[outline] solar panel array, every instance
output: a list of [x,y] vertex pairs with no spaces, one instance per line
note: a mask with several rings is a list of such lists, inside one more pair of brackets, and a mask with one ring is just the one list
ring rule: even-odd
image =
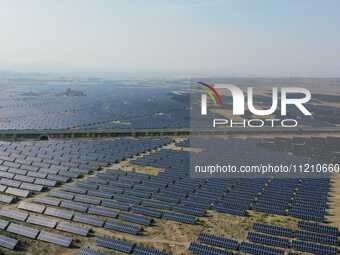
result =
[[[116,239],[111,238],[106,236],[97,236],[96,239],[96,245],[100,247],[104,247],[108,249],[125,253],[137,255],[170,255],[170,254],[153,248],[147,247],[142,247],[130,242],[122,240]],[[87,248],[83,246],[80,250],[80,254],[87,255],[102,255],[102,253],[99,253],[92,249]]]
[[257,244],[250,243],[246,242],[242,242],[240,245],[240,251],[251,254],[260,255],[284,255],[284,250],[279,249],[265,246]]
[[255,223],[253,226],[253,228],[255,231],[271,235],[287,237],[293,237],[294,233],[294,231],[288,228],[281,227],[279,226],[271,225],[259,223]]
[[218,248],[212,247],[205,245],[197,243],[191,243],[188,250],[193,253],[195,254],[206,255],[230,255],[234,254],[234,253]]
[[331,236],[338,236],[339,234],[339,232],[338,228],[330,226],[320,224],[313,222],[311,222],[299,221],[298,226],[301,229],[307,231],[323,234]]
[[[119,161],[148,150],[153,149],[170,142],[168,138],[156,139],[141,139],[137,140],[123,138],[95,141],[86,140],[78,141],[51,141],[44,143],[32,143],[0,142],[0,202],[8,204],[20,199],[28,197],[34,193],[45,191],[55,186],[59,183],[65,183],[82,176],[96,169],[100,166]],[[74,200],[86,202],[86,198],[79,195]]]
[[134,244],[132,244],[126,241],[114,239],[107,237],[97,237],[96,240],[96,245],[102,247],[126,253],[131,253],[134,247]]
[[250,241],[257,243],[265,244],[266,245],[279,247],[284,248],[289,248],[290,244],[290,243],[288,239],[278,237],[270,236],[263,234],[251,232],[249,232],[247,238]]
[[[21,223],[26,223],[34,225],[43,226],[52,229],[56,227],[57,223],[50,219],[39,216],[32,215],[19,211],[11,209],[0,209],[0,215],[7,218],[11,220],[12,219],[20,222],[20,223],[4,220],[0,220],[0,228],[4,233],[8,233],[31,239],[34,239],[49,242],[58,245],[66,247],[70,246],[72,242],[72,238],[58,234],[53,233],[45,231],[41,231],[35,227],[31,227],[27,225]],[[18,240],[4,236],[0,236],[0,246],[9,249],[13,249],[18,245]],[[64,223],[58,223],[58,225]]]
[[237,250],[239,247],[239,243],[236,241],[231,239],[227,239],[222,237],[209,234],[205,233],[200,233],[199,238],[198,236],[198,241],[209,245],[221,247],[226,249]]
[[292,248],[299,251],[312,253],[314,254],[318,254],[323,255],[321,254],[332,255],[336,255],[337,253],[337,248],[335,247],[331,247],[318,244],[314,243],[305,242],[301,241],[293,240],[292,243]]
[[16,247],[18,243],[18,240],[11,238],[6,236],[0,235],[0,246],[4,248],[11,249],[9,250],[14,250]]
[[294,234],[295,237],[300,240],[318,243],[324,244],[337,246],[338,244],[337,236],[330,236],[319,234],[303,231],[296,231]]
[[[10,203],[42,191],[48,190],[60,183],[64,183],[87,174],[101,166],[106,165],[161,146],[170,142],[168,138],[156,139],[110,139],[98,141],[85,140],[77,141],[52,141],[41,143],[0,143],[0,202]],[[95,207],[102,202],[100,198],[111,198],[103,194],[95,193],[85,195],[81,188],[76,188],[72,186],[67,186],[71,192],[51,190],[50,196],[39,196],[33,199],[34,202],[21,201],[17,206],[18,210],[0,208],[0,215],[10,220],[0,220],[0,227],[4,232],[32,239],[40,240],[67,247],[71,245],[73,239],[63,235],[45,231],[41,231],[36,227],[42,227],[82,236],[88,236],[90,228],[85,227],[44,216],[45,215],[68,220],[84,224],[103,227],[105,222],[107,228],[109,220],[105,221],[93,215],[98,215],[117,218],[118,213],[107,208]],[[122,215],[122,218],[128,221],[137,221],[146,225],[151,223],[150,219],[140,215]],[[0,241],[0,246],[11,249],[17,246],[17,240],[4,237]],[[117,222],[122,226],[140,231],[140,227],[134,225]]]
[[105,255],[105,253],[95,251],[95,250],[85,247],[81,247],[79,251],[79,255]]
[[[299,222],[298,226],[300,230],[294,230],[278,226],[256,223],[253,226],[253,232],[248,233],[247,239],[258,246],[259,244],[269,246],[284,248],[286,251],[291,249],[302,252],[306,252],[316,254],[337,254],[338,238],[334,234],[339,232],[336,228],[309,222]],[[327,233],[320,234],[322,233],[309,232],[301,229],[302,228],[308,228],[309,226],[311,230],[322,230]],[[247,244],[247,250],[250,246]],[[261,253],[253,253],[256,254],[263,254]]]
[[141,247],[135,246],[133,250],[133,254],[136,255],[169,255],[171,254],[161,251],[151,248],[147,247]]
[[[7,209],[0,209],[0,216],[17,222],[3,222],[3,230],[16,235],[54,243],[68,247],[73,242],[66,236],[37,230],[37,226],[43,226],[47,228],[85,237],[89,235],[92,226],[134,235],[142,235],[146,227],[151,227],[156,219],[175,221],[186,224],[197,224],[199,217],[207,217],[207,211],[212,209],[222,213],[232,214],[245,217],[250,209],[266,213],[285,215],[290,215],[298,207],[303,216],[308,214],[307,210],[313,206],[313,185],[321,195],[316,203],[326,208],[330,183],[328,179],[311,179],[307,180],[289,179],[190,179],[187,171],[188,153],[184,151],[175,151],[167,149],[162,149],[132,161],[133,163],[150,165],[166,169],[157,175],[118,170],[104,170],[73,183],[64,185],[59,190],[52,190],[41,196],[34,198],[32,202],[21,201],[18,205],[19,210]],[[20,172],[8,169],[22,163],[15,159],[6,164],[6,171],[2,171],[12,188],[21,187],[20,182],[32,183],[32,173],[39,174],[41,180],[46,180],[50,174],[47,170],[53,172],[53,179],[73,180],[79,176],[75,174],[75,169],[88,169],[80,174],[85,175],[100,165],[105,165],[169,143],[171,139],[144,139],[133,142],[128,139],[106,140],[108,141],[77,141],[76,145],[66,142],[52,142],[42,143],[34,156],[31,152],[33,145],[11,145],[5,150],[10,158],[17,149],[30,153],[29,159],[50,153],[58,156],[57,148],[65,151],[63,155],[68,159],[57,165],[54,158],[49,159],[53,164],[41,159],[40,162],[17,168]],[[275,226],[255,223],[252,232],[248,233],[248,241],[241,244],[237,241],[201,232],[197,243],[193,243],[191,249],[200,254],[229,254],[239,250],[254,254],[280,254],[284,250],[290,250],[316,252],[320,250],[330,254],[337,246],[337,229],[324,225],[308,222],[300,222],[298,231]],[[314,220],[321,221],[316,215],[324,217],[326,211],[319,208],[309,214]],[[160,254],[151,249],[139,247],[135,254]],[[140,146],[138,142],[148,141],[148,145]],[[109,243],[110,247],[122,248],[117,244]],[[57,166],[69,167],[56,172]],[[15,174],[11,180],[9,174]],[[21,170],[28,171],[25,175]],[[307,201],[301,207],[302,201]],[[311,243],[317,246],[309,246]]]
[[135,128],[166,128],[168,127],[179,128],[189,127],[189,96],[183,96],[172,93],[173,89],[176,89],[177,85],[173,84],[169,87],[166,85],[152,84],[152,90],[143,86],[136,85],[132,87],[125,84],[109,84],[106,82],[96,82],[96,86],[90,85],[83,82],[76,84],[73,83],[53,85],[45,84],[43,86],[35,84],[29,86],[10,86],[9,92],[3,86],[1,98],[0,112],[2,117],[0,124],[0,129],[62,129],[79,128],[83,129],[122,128],[126,129]]
[[[219,212],[243,216],[247,216],[247,210],[254,210],[270,214],[289,215],[310,220],[323,221],[326,213],[327,196],[329,191],[330,184],[328,179],[251,179],[201,180],[197,183],[189,179],[187,170],[189,166],[189,153],[163,149],[157,153],[152,154],[136,160],[132,163],[152,166],[167,169],[158,175],[168,181],[167,186],[158,185],[158,190],[153,192],[151,196],[152,200],[143,200],[143,205],[147,207],[172,209],[180,213],[202,217],[206,209],[213,208]],[[316,193],[321,194],[317,202],[313,202],[312,200]],[[224,141],[226,147],[228,147],[228,142]],[[220,187],[216,191],[216,186]],[[184,185],[190,183],[190,185]]]
[[141,227],[134,225],[121,223],[117,221],[113,220],[107,220],[104,225],[104,228],[111,229],[109,230],[114,230],[120,232],[128,233],[134,235],[138,235],[141,233],[142,229]]

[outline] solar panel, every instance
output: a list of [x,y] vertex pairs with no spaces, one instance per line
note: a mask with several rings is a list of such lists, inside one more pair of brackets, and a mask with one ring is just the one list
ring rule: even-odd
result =
[[72,171],[68,171],[63,170],[59,171],[58,175],[64,176],[72,178],[78,178],[82,175],[78,172]]
[[6,193],[17,196],[25,198],[27,198],[31,193],[30,191],[26,190],[19,189],[11,187],[8,187],[6,191],[4,192]]
[[12,187],[18,188],[21,184],[23,182],[8,179],[6,178],[1,178],[0,180],[0,184],[6,185]]
[[206,255],[233,255],[233,253],[228,251],[217,248],[212,247],[196,243],[191,243],[189,247],[189,251],[195,254]]
[[259,245],[260,244],[255,244],[244,242],[242,242],[240,246],[240,251],[247,253],[258,255],[284,255],[284,250],[282,250],[265,246]]
[[336,236],[338,236],[339,232],[339,230],[335,227],[325,225],[317,224],[318,223],[300,221],[297,226],[301,229],[312,232],[324,234]]
[[101,202],[101,200],[95,197],[88,196],[84,195],[77,195],[74,197],[74,201],[83,202],[83,203],[87,203],[95,205],[99,205]]
[[132,211],[138,214],[140,214],[156,218],[160,218],[162,216],[162,212],[154,209],[144,207],[140,206],[139,207],[137,206],[138,207],[134,207],[133,206]]
[[47,174],[45,173],[39,172],[35,172],[29,171],[27,174],[27,176],[40,178],[42,179],[46,178]]
[[77,185],[82,188],[89,190],[96,190],[98,187],[99,186],[95,183],[89,183],[85,181],[78,183]]
[[22,175],[17,175],[19,174],[15,175],[14,180],[25,182],[29,183],[33,183],[35,179],[33,177]]
[[6,236],[0,235],[0,246],[8,249],[13,250],[15,249],[18,243],[18,240]]
[[105,222],[104,227],[105,228],[113,230],[120,232],[128,233],[134,235],[139,235],[142,229],[138,226],[133,225],[129,224],[124,224],[117,221],[110,220],[109,222],[109,220]]
[[239,243],[235,240],[227,239],[223,237],[218,236],[205,233],[201,233],[198,238],[198,241],[209,245],[221,247],[227,249],[237,250],[239,247]]
[[141,198],[138,198],[132,195],[127,195],[126,192],[122,195],[116,195],[114,196],[114,200],[115,200],[122,203],[123,207],[124,205],[139,205],[142,200]]
[[256,222],[253,226],[253,228],[255,231],[272,235],[274,235],[288,237],[292,237],[293,235],[293,231],[290,229],[272,225],[257,223]]
[[15,176],[14,175],[13,173],[3,172],[5,171],[0,171],[0,177],[4,178],[11,179]]
[[79,222],[87,224],[92,225],[99,227],[103,227],[104,223],[104,221],[96,217],[83,214],[77,213],[76,213],[73,218],[73,221],[78,222]]
[[99,191],[95,190],[89,190],[87,194],[91,196],[101,197],[103,198],[112,199],[113,197],[113,196],[112,192]]
[[249,232],[247,238],[249,240],[253,242],[259,243],[272,246],[276,246],[284,248],[288,248],[290,245],[290,243],[288,239],[281,238],[279,237],[271,236],[264,234]]
[[173,206],[173,204],[161,201],[155,200],[144,200],[142,203],[142,204],[144,207],[148,207],[160,209],[171,210]]
[[91,214],[93,214],[107,217],[116,218],[118,216],[118,212],[114,210],[100,207],[91,207],[88,209],[88,213]]
[[32,224],[46,227],[51,228],[55,228],[57,221],[47,218],[43,216],[40,216],[30,215],[27,220],[26,222]]
[[13,168],[19,168],[20,166],[21,165],[13,162],[8,161],[4,161],[3,165],[6,166]]
[[0,195],[0,202],[3,203],[9,204],[13,202],[15,199],[15,197],[7,195],[1,194]]
[[36,178],[34,182],[36,184],[37,184],[49,187],[55,187],[57,184],[57,182],[53,180],[43,179],[39,178]]
[[20,187],[21,188],[27,190],[40,192],[43,191],[44,187],[44,186],[36,184],[28,183],[23,182]]
[[61,207],[74,210],[76,211],[85,212],[88,210],[88,206],[87,206],[83,204],[67,200],[63,200],[60,205],[60,207]]
[[294,237],[301,240],[313,242],[317,243],[326,244],[337,246],[338,245],[338,241],[337,236],[333,236],[333,235],[330,236],[322,234],[319,234],[311,232],[299,231],[295,231],[294,233]]
[[49,196],[65,199],[71,200],[75,197],[74,196],[72,193],[61,191],[51,191],[50,193],[49,191]]
[[190,224],[196,224],[197,221],[195,217],[194,216],[186,215],[170,212],[164,212],[162,216],[162,219],[169,220],[171,220],[183,223]]
[[106,254],[99,252],[96,251],[92,249],[84,247],[81,247],[79,251],[79,255],[106,255]]
[[152,248],[144,247],[135,247],[133,250],[133,254],[136,255],[170,255],[169,253],[163,252]]
[[60,206],[59,205],[61,201],[61,200],[56,198],[48,197],[44,196],[46,197],[40,197],[34,198],[34,202],[40,203],[48,205],[56,206]]
[[4,192],[6,190],[7,186],[3,185],[0,184],[0,192]]
[[25,170],[13,168],[9,168],[8,172],[11,173],[22,175],[26,175],[27,173],[27,171]]
[[72,242],[72,238],[57,234],[49,233],[50,232],[41,231],[37,239],[42,241],[46,241],[47,242],[56,244],[61,246],[68,247],[70,246]]
[[96,237],[96,245],[102,247],[118,251],[130,254],[132,251],[134,247],[134,245],[126,241],[114,239],[107,237]]
[[86,194],[87,192],[87,190],[85,189],[80,188],[72,186],[67,186],[62,190],[69,192],[80,194]]
[[0,230],[2,230],[6,229],[6,228],[9,224],[11,222],[4,220],[0,219]]
[[130,209],[130,205],[125,203],[116,201],[114,200],[103,199],[102,202],[102,206],[104,206],[112,208],[121,210],[126,211],[128,211]]
[[[9,167],[2,165],[0,165],[0,171],[6,171],[10,168]],[[2,160],[1,162],[3,162]]]
[[322,254],[331,255],[336,255],[337,253],[337,248],[335,247],[327,246],[319,244],[314,243],[310,243],[301,241],[293,240],[292,243],[292,248],[299,251],[317,254],[324,255]]
[[130,222],[147,226],[150,226],[152,222],[152,219],[145,217],[146,216],[137,215],[129,213],[120,213],[119,215],[119,219]]
[[21,209],[34,212],[39,213],[43,213],[44,209],[45,211],[45,206],[43,205],[27,202],[26,202],[23,201],[19,203],[18,208]]
[[6,230],[8,232],[23,236],[33,239],[37,239],[36,238],[39,233],[39,230],[21,225],[16,224],[14,223],[10,223]]
[[0,216],[2,216],[13,219],[20,221],[25,221],[27,219],[28,215],[26,212],[22,212],[17,210],[7,209],[1,209],[0,212]]
[[173,197],[158,193],[153,193],[152,196],[152,198],[158,200],[166,202],[175,204],[179,203],[180,199],[178,198]]
[[64,210],[55,208],[47,207],[44,214],[51,216],[53,216],[69,220],[72,219],[74,212],[72,211]]
[[40,168],[39,171],[41,173],[53,174],[57,174],[59,171],[58,169],[48,168]]
[[199,217],[200,217],[204,216],[205,212],[203,209],[197,208],[193,208],[187,205],[178,205],[174,207],[173,210],[181,213],[193,215]]
[[150,198],[152,193],[150,192],[138,190],[125,190],[124,194],[136,197],[142,198],[146,198],[146,199]]
[[63,183],[69,182],[70,181],[70,177],[63,176],[59,175],[52,174],[48,174],[47,179],[52,180]]
[[89,229],[77,226],[77,225],[72,224],[63,222],[59,222],[56,229],[67,232],[80,235],[83,236],[88,236],[89,230]]
[[38,171],[39,168],[31,165],[27,165],[23,164],[22,166],[21,164],[21,169],[30,170],[28,171],[34,172]]
[[122,194],[124,191],[124,189],[116,187],[106,186],[100,186],[99,191],[108,192],[114,194]]

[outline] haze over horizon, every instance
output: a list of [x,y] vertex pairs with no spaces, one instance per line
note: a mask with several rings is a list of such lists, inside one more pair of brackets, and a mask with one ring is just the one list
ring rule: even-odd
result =
[[103,0],[94,1],[88,0],[59,1],[47,0],[22,1],[18,0],[3,0],[0,12],[0,30],[2,34],[0,53],[0,69],[21,72],[86,73],[168,73],[188,75],[208,75],[283,76],[328,77],[340,77],[340,17],[338,13],[340,2],[335,0],[319,1],[315,0],[287,1],[245,0],[235,1],[211,0],[165,1],[119,0],[115,1]]

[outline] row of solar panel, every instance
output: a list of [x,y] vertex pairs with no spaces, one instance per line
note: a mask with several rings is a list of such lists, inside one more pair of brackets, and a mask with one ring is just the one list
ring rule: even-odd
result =
[[[100,204],[103,206],[121,210],[125,211],[129,211],[131,209],[130,204],[139,204],[141,200],[131,198],[132,194],[129,194],[129,196],[119,197],[115,200],[105,199],[100,197],[79,195],[77,192],[74,196],[72,191],[80,192],[79,190],[67,189],[72,192],[66,192],[60,191],[50,192],[49,195],[60,198],[73,199],[74,201],[78,201],[86,203],[98,205]],[[172,212],[165,212],[160,216],[165,219],[174,220],[185,223],[191,224],[195,224],[196,220],[192,215],[197,215],[204,216],[204,211],[197,208],[188,208],[184,206],[170,206],[166,208],[169,209],[173,208],[176,211],[180,212],[185,214],[180,214]],[[80,206],[80,204],[73,203],[71,204],[64,201],[59,205],[63,207],[68,206],[69,209],[79,210],[86,213],[86,206]],[[143,201],[143,206],[147,207],[156,205],[159,203],[161,203],[159,207],[164,209],[164,201],[152,200],[154,204],[148,203],[148,200]],[[145,223],[137,222],[140,224],[149,225],[146,221]],[[156,217],[160,213],[156,211]],[[112,195],[112,197],[117,197]],[[72,208],[69,207],[73,205]],[[88,190],[86,193],[88,194]]]
[[[37,153],[32,156],[20,156],[20,159],[17,155],[9,156],[13,153],[8,153],[8,155],[1,155],[3,159],[7,160],[9,161],[4,162],[3,168],[0,170],[6,170],[10,167],[24,168],[22,169],[18,169],[16,173],[24,174],[24,171],[35,172],[39,171],[38,175],[39,174],[44,175],[48,174],[52,176],[49,177],[62,181],[67,181],[66,179],[61,177],[62,176],[55,177],[55,175],[60,169],[64,169],[62,173],[67,175],[63,177],[76,177],[84,171],[79,169],[75,170],[76,172],[73,173],[70,168],[65,168],[64,165],[68,165],[69,163],[68,160],[63,160],[58,161],[58,164],[62,164],[62,166],[44,163],[41,158],[35,158],[39,152],[39,156],[42,157],[41,151],[35,150]],[[146,149],[161,145],[165,142],[170,141],[167,139],[149,140],[154,141],[142,147],[136,142],[128,144],[126,145],[135,145],[135,147],[141,147],[141,149],[146,148]],[[12,150],[17,154],[21,153],[19,146],[15,146],[15,150]],[[124,141],[124,139],[118,139],[110,142],[116,145],[122,140]],[[133,146],[128,149],[131,151],[136,151]],[[55,157],[56,155],[55,150],[50,154]],[[77,167],[77,164],[69,164],[73,167]],[[91,155],[87,155],[87,158],[92,158]],[[29,154],[29,150],[24,152]],[[10,162],[12,161],[18,162],[19,163]],[[24,166],[20,164],[25,163]],[[132,156],[135,153],[131,153]],[[85,173],[89,173],[86,170]],[[80,173],[76,171],[81,171]],[[92,166],[95,168],[95,165]],[[56,145],[59,143],[55,143]]]
[[[57,209],[59,208],[48,207],[38,204],[26,202],[21,202],[18,207],[21,209],[38,213],[43,213],[46,215],[82,223],[98,227],[102,227],[113,230],[130,234],[137,235],[142,232],[142,227],[136,225],[126,224],[116,220],[103,220],[96,217],[67,210]],[[147,218],[137,215],[120,214],[119,219],[143,225],[151,225],[151,220]],[[98,207],[90,208],[89,213],[96,214],[102,216],[115,218],[119,215],[117,212],[108,210]],[[27,219],[28,215],[29,214],[19,211],[7,211],[6,216],[11,218],[15,217],[19,220],[24,221],[26,220],[32,222],[32,219]],[[86,236],[90,229],[84,228],[80,228],[71,224],[67,230],[64,226],[62,230],[68,232],[72,232],[72,229],[77,229],[77,234],[84,235],[86,232]],[[50,227],[55,227],[55,222],[54,224],[50,221]],[[34,224],[42,225],[38,223],[35,219]],[[1,214],[2,211],[0,209],[0,215],[5,214],[4,212]],[[57,226],[57,230],[60,224],[60,222]],[[41,220],[45,219],[42,216]],[[47,219],[44,220],[48,221]]]
[[195,243],[191,243],[188,250],[193,253],[195,254],[204,255],[232,255],[235,253],[221,249],[201,244]]
[[198,241],[202,243],[209,244],[207,245],[215,246],[227,249],[234,250],[238,250],[239,248],[239,242],[235,240],[229,239],[227,239],[223,237],[210,234],[206,233],[200,233],[200,235],[198,237]]
[[[61,235],[39,230],[29,227],[14,223],[4,220],[0,220],[0,230],[13,234],[32,239],[35,239],[55,244],[66,247],[70,246],[72,242],[72,238]],[[0,236],[0,246],[12,250],[16,248],[18,241],[15,239],[4,236]],[[64,229],[59,229],[62,230]]]
[[[25,222],[36,225],[43,226],[51,228],[55,228],[59,230],[83,236],[88,236],[90,229],[88,228],[80,227],[76,225],[68,223],[62,222],[58,222],[42,216],[39,216],[31,215],[25,212],[16,210],[8,209],[0,209],[0,216],[7,217],[5,218],[13,219],[18,221]],[[36,231],[31,231],[34,232],[38,232]],[[10,232],[8,229],[6,230]]]
[[330,236],[312,233],[313,232],[296,231],[294,232],[285,228],[262,224],[254,224],[254,229],[271,234],[277,234],[282,235],[282,233],[288,235],[289,238],[296,238],[304,241],[295,240],[291,240],[284,238],[257,233],[249,232],[247,238],[250,241],[261,244],[283,248],[287,249],[291,248],[299,251],[308,252],[316,254],[337,254],[337,250],[336,246],[338,245],[338,241],[336,236]]
[[[256,189],[263,194],[256,193],[256,196],[251,197],[251,201],[255,201],[255,197],[259,196],[257,199],[258,203],[254,207],[256,210],[268,213],[287,215],[287,212],[294,197],[294,192],[297,188],[299,190],[297,198],[309,193],[309,187],[314,187],[314,183],[312,184],[306,181],[301,182],[296,180],[291,181],[287,180],[279,180],[273,182],[269,188],[264,189],[267,193],[262,191],[265,186],[261,184],[260,189]],[[149,164],[157,161],[157,165],[163,168],[167,168],[171,162],[176,162],[175,158],[185,158],[186,155],[179,156],[180,152],[170,152],[170,150],[162,150],[158,153],[147,156],[145,161],[139,163],[144,164]],[[250,203],[243,207],[231,206],[221,203],[225,206],[218,205],[214,208],[221,212],[235,214],[243,216],[247,215],[245,210],[250,209]],[[308,215],[307,211],[294,214],[295,207],[288,213],[293,216],[317,220],[322,220],[324,216],[324,211],[318,215],[312,209]],[[324,194],[322,201],[326,201],[329,188],[329,183],[325,182]],[[287,196],[287,187],[289,187],[291,191],[291,196]],[[210,201],[206,204],[205,208],[209,207],[212,201]],[[205,200],[204,196],[200,195],[200,201]],[[285,206],[282,199],[286,199],[287,206]],[[181,178],[186,178],[187,174],[186,172]],[[279,197],[282,201],[276,201]],[[307,208],[311,208],[311,205],[307,205]],[[171,170],[172,173],[175,166]],[[216,196],[212,199],[216,200]],[[194,190],[189,191],[194,193]],[[237,191],[241,192],[242,190]]]
[[[276,226],[272,225],[256,223],[252,226],[255,231],[271,235],[281,236],[291,238],[296,238],[305,241],[315,242],[318,243],[331,245],[335,246],[338,245],[337,232],[337,228],[323,225],[315,224],[317,223],[300,222],[299,227],[303,229],[310,230],[319,230],[319,232],[309,232],[299,230],[295,231],[290,229]],[[304,229],[302,226],[306,226]],[[311,228],[307,227],[311,226]]]
[[[103,237],[100,236],[96,237],[96,245],[102,247],[116,251],[117,251],[130,254],[131,253],[135,255],[169,255],[169,253],[163,252],[152,248],[144,247],[139,247],[134,244],[127,241],[120,240],[116,239],[113,239],[109,237]],[[99,255],[99,253],[97,253],[93,250],[91,250],[87,248],[81,248],[80,253],[80,255]]]
[[340,235],[339,234],[339,232],[338,228],[330,226],[325,225],[321,225],[317,223],[311,222],[309,222],[299,221],[298,226],[301,229],[312,232],[329,235],[336,236]]

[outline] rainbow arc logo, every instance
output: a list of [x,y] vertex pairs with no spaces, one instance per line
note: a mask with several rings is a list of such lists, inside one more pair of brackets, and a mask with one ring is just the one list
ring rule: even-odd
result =
[[206,92],[211,100],[215,105],[223,105],[223,101],[221,96],[213,86],[209,84],[203,82],[199,82],[197,83],[205,87],[206,87]]

